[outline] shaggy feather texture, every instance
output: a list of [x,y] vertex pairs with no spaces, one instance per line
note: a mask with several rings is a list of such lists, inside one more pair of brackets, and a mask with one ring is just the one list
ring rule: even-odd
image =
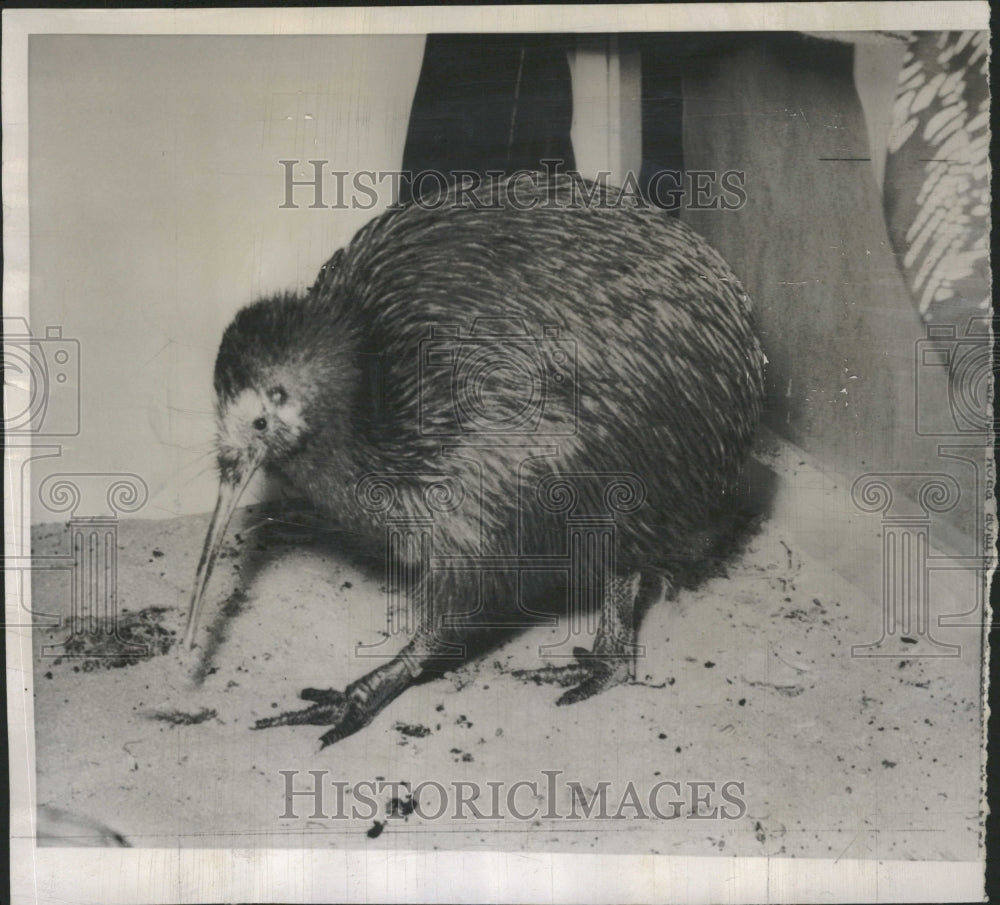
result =
[[[750,300],[725,262],[690,228],[661,212],[617,200],[613,193],[562,177],[484,189],[475,195],[451,193],[377,217],[330,259],[307,294],[266,299],[241,311],[225,334],[216,365],[222,469],[239,460],[256,427],[266,423],[267,465],[283,474],[311,500],[379,543],[388,519],[434,519],[434,553],[462,557],[564,554],[567,519],[615,515],[619,568],[659,567],[676,579],[700,564],[731,530],[733,494],[760,415],[765,360],[754,331]],[[517,571],[470,569],[435,576],[436,594],[454,611],[454,601],[509,604]],[[403,545],[402,557],[418,559],[421,549]]]

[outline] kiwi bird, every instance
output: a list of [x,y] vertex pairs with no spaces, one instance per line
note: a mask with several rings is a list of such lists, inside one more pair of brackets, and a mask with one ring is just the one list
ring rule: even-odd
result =
[[[261,468],[281,474],[319,509],[371,542],[385,544],[387,517],[433,519],[433,551],[416,541],[387,546],[397,575],[419,575],[411,589],[423,612],[400,653],[341,690],[308,688],[300,694],[311,706],[259,721],[256,728],[305,723],[329,727],[321,742],[328,745],[364,727],[400,693],[451,657],[462,656],[469,637],[533,619],[529,598],[588,600],[595,606],[596,642],[564,668],[576,682],[558,701],[570,704],[635,678],[637,614],[715,551],[733,531],[733,497],[759,420],[765,368],[748,296],[726,263],[698,234],[661,210],[609,203],[606,191],[563,176],[549,179],[520,180],[514,192],[443,193],[434,204],[413,204],[375,217],[324,265],[309,291],[261,299],[240,311],[223,335],[215,366],[219,495],[195,579],[184,644],[194,645],[199,607],[231,516],[250,479]],[[567,566],[567,519],[606,516],[609,486],[629,488],[598,551]],[[569,500],[561,511],[551,503],[558,490]]]

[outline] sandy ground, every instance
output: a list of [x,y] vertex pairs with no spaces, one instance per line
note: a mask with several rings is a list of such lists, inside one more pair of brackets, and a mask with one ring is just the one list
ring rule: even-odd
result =
[[[266,507],[243,510],[230,530],[226,553],[211,583],[201,647],[186,655],[173,642],[180,634],[208,516],[121,523],[118,577],[122,624],[141,628],[156,654],[123,666],[77,657],[42,656],[41,646],[67,638],[67,629],[35,630],[34,682],[38,803],[47,822],[47,844],[98,843],[89,821],[110,828],[134,846],[305,846],[523,850],[969,860],[980,856],[980,637],[975,628],[941,629],[938,637],[962,645],[962,656],[949,659],[852,658],[850,646],[878,639],[880,601],[843,576],[866,571],[851,560],[860,548],[878,567],[878,523],[864,522],[865,536],[847,520],[835,486],[786,454],[770,463],[782,476],[772,512],[730,572],[649,611],[640,632],[639,684],[621,686],[573,707],[555,707],[559,688],[520,682],[509,671],[539,665],[538,646],[560,640],[560,627],[535,627],[476,662],[408,691],[359,734],[319,751],[320,727],[306,726],[250,731],[255,719],[299,706],[298,690],[307,686],[341,688],[377,662],[355,657],[355,644],[381,644],[375,652],[393,652],[401,639],[385,637],[385,602],[381,574],[338,552],[338,534]],[[311,796],[293,799],[294,818],[286,816],[285,771],[296,771],[295,789],[311,788],[310,769],[332,781],[438,782],[449,795],[449,816],[433,819],[440,798],[433,785],[421,790],[416,812],[402,787],[377,795],[375,820],[349,795],[341,819],[332,785],[316,817]],[[71,600],[68,572],[34,576],[34,610],[67,615]],[[546,815],[571,813],[570,781],[592,794],[600,781],[609,782],[607,812],[621,819],[568,819]],[[491,815],[488,781],[500,784],[500,819],[455,818],[454,783],[480,783],[480,812]],[[50,524],[34,529],[35,554],[67,553],[66,527]],[[539,795],[519,786],[514,805],[523,813],[538,804],[538,816],[520,821],[506,811],[506,794],[517,780],[536,781]],[[695,818],[693,782],[701,782],[702,812],[720,808],[714,817]],[[648,809],[649,791],[665,780],[680,784],[660,788],[658,817]],[[560,771],[550,800],[543,771]],[[841,549],[825,551],[823,537],[842,538]],[[641,806],[623,803],[630,780]]]

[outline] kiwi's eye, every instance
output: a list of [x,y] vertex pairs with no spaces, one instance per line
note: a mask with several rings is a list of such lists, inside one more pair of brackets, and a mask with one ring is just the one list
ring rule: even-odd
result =
[[267,425],[267,421],[265,417],[261,416],[254,420],[253,427],[258,431],[262,431],[266,429]]
[[287,391],[281,386],[272,387],[268,392],[268,397],[272,403],[279,406],[284,404],[287,400]]

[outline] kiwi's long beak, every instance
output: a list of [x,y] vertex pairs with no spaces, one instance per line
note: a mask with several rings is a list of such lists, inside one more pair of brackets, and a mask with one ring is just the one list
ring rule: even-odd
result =
[[242,474],[233,478],[225,477],[220,481],[218,498],[197,569],[183,645],[189,651],[193,646],[202,600],[229,523],[243,493],[263,459],[263,450],[250,460]]

